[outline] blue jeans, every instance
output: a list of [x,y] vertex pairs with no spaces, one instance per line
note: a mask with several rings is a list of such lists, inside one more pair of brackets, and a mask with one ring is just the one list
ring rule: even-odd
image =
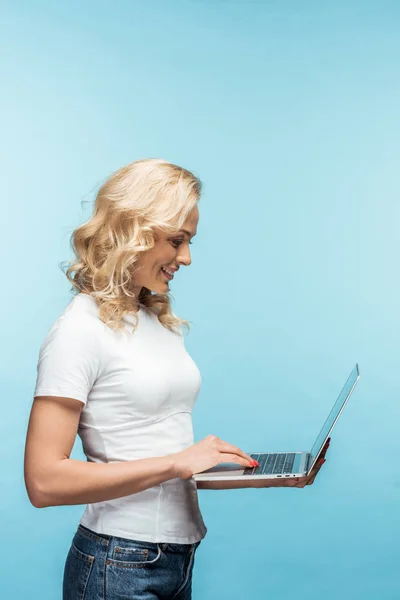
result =
[[74,537],[65,563],[63,585],[63,600],[191,600],[192,574],[195,552],[200,543],[188,544],[152,543],[99,534],[79,525]]

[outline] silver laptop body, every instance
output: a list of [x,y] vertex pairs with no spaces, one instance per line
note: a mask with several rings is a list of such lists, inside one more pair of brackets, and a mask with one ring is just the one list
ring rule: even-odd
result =
[[358,364],[356,364],[349,376],[321,430],[314,444],[309,452],[302,451],[286,452],[253,452],[248,454],[260,463],[257,468],[246,468],[240,467],[236,464],[221,464],[194,476],[195,481],[212,481],[239,480],[244,477],[252,479],[269,479],[283,477],[302,477],[310,473],[320,454],[342,411],[353,391],[360,377]]

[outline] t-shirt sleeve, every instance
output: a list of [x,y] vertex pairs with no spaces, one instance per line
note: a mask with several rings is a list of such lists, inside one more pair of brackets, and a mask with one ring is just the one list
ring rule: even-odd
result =
[[95,324],[75,322],[70,319],[60,318],[51,329],[44,340],[40,348],[37,369],[37,377],[34,396],[53,396],[74,398],[86,404],[88,396],[98,375],[100,364],[100,351]]

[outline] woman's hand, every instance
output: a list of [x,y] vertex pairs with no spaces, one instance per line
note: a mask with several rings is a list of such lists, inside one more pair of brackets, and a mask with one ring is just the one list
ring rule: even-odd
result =
[[326,461],[325,457],[328,449],[330,445],[331,438],[328,439],[317,461],[309,475],[305,477],[301,478],[297,478],[297,483],[294,487],[304,488],[307,485],[312,485],[319,471],[322,466]]
[[256,479],[248,479],[244,478],[239,480],[213,481],[197,481],[197,489],[212,489],[216,490],[229,489],[258,488],[283,487],[290,487],[303,488],[307,485],[312,485],[320,469],[326,460],[325,461],[325,456],[330,444],[330,439],[329,437],[320,455],[316,464],[308,476],[299,478],[292,478]]
[[235,463],[245,468],[257,466],[257,462],[237,447],[212,435],[207,436],[207,437],[183,451],[172,455],[176,477],[188,479],[194,475],[209,469],[221,463]]

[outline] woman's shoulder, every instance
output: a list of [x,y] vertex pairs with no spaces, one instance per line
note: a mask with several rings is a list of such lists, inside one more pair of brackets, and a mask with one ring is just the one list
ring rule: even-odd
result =
[[67,344],[68,340],[77,339],[82,344],[90,344],[97,343],[98,337],[101,333],[104,327],[104,323],[99,319],[99,310],[94,299],[86,294],[79,293],[73,297],[53,324],[47,334],[44,341],[56,338],[62,339]]

